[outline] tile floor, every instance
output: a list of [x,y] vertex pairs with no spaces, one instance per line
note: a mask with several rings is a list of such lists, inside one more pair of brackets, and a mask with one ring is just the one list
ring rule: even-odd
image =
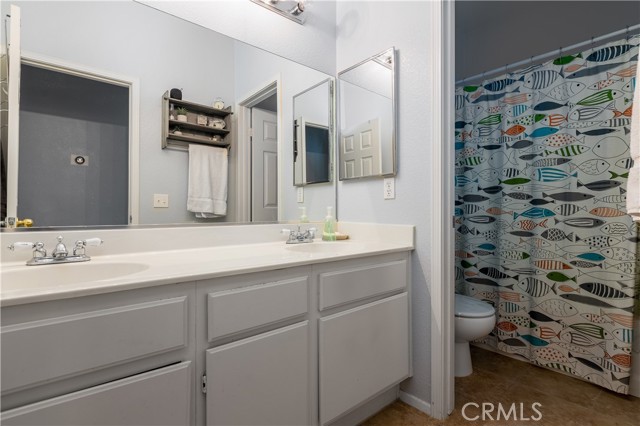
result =
[[[453,414],[445,421],[436,420],[406,404],[397,401],[363,423],[363,426],[470,426],[480,425],[501,426],[523,425],[534,426],[640,426],[640,398],[620,395],[582,381],[495,353],[472,346],[472,356],[474,372],[471,376],[456,379],[455,386],[456,403]],[[514,402],[520,419],[520,406],[522,402],[523,413],[529,420],[513,420],[513,414],[509,420],[484,420],[468,421],[462,415],[461,409],[468,402],[502,404],[508,411]],[[530,419],[537,414],[530,408],[535,401],[543,405],[537,409],[542,413],[542,418],[539,422]],[[471,406],[464,412],[469,417],[481,415],[481,410]]]

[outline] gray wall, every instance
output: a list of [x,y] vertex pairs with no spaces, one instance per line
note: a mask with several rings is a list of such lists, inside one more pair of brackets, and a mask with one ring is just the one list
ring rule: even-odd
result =
[[[20,149],[18,216],[34,219],[36,226],[71,226],[111,224],[128,224],[128,132],[129,94],[126,88],[29,66],[22,66],[21,80]],[[87,156],[88,162],[83,165],[71,164],[71,154]]]
[[234,38],[241,41],[326,73],[334,75],[336,67],[336,1],[314,0],[308,4],[305,24],[301,25],[278,15],[248,0],[180,1],[136,0],[140,2],[167,12]]
[[432,131],[441,127],[438,114],[441,109],[440,99],[435,95],[440,86],[441,51],[430,48],[430,42],[439,39],[441,12],[439,3],[431,1],[367,1],[339,1],[337,5],[337,65],[339,72],[394,45],[398,50],[397,76],[398,86],[398,174],[396,178],[396,199],[383,200],[383,180],[379,178],[338,182],[338,216],[340,220],[361,222],[411,224],[416,226],[416,248],[412,256],[412,294],[413,378],[402,386],[405,391],[425,402],[431,401],[430,342],[431,319],[430,288],[442,284],[430,282],[430,255],[433,244],[430,237],[431,213],[440,201],[431,198],[429,182],[431,171],[437,161],[431,154],[431,147],[442,143]]
[[630,0],[628,1],[456,1],[456,81],[461,79],[555,50],[640,23],[640,1]]

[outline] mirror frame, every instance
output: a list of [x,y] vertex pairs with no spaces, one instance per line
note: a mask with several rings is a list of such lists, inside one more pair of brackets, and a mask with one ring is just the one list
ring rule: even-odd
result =
[[[398,127],[397,118],[398,113],[397,102],[397,75],[396,71],[397,57],[397,49],[393,46],[374,55],[339,72],[336,79],[338,90],[336,91],[337,115],[336,130],[337,128],[336,148],[337,154],[336,158],[338,179],[341,181],[347,181],[377,178],[391,177],[396,176],[398,172],[397,155],[397,131]],[[391,116],[392,124],[391,137],[393,170],[389,173],[380,173],[382,174],[350,178],[342,177],[340,162],[342,154],[341,149],[342,125],[341,127],[340,112],[341,102],[340,93],[341,76],[350,71],[383,55],[390,56],[392,60],[391,69],[391,105],[392,111]]]
[[[330,76],[326,79],[308,88],[292,97],[293,107],[293,124],[294,130],[293,134],[292,149],[294,153],[293,170],[293,184],[296,188],[314,184],[332,184],[335,182],[334,175],[337,148],[336,150],[337,139],[336,136],[338,132],[337,123],[335,116],[336,109],[335,104],[336,100],[334,95],[335,93],[336,78]],[[296,98],[309,92],[320,86],[325,85],[323,84],[328,83],[328,110],[329,152],[329,180],[325,181],[296,183],[296,154],[301,151],[299,144],[302,142],[297,140],[297,128],[300,124],[297,124],[297,116],[295,108],[295,104]],[[321,127],[316,123],[309,123],[316,127]],[[336,199],[337,197],[337,185],[336,187]]]

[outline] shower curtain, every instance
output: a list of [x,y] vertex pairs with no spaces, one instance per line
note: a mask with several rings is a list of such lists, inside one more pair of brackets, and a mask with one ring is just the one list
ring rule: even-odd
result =
[[640,188],[627,188],[626,181],[632,163],[629,152],[629,137],[640,37],[636,36],[576,54],[559,57],[552,61],[456,90],[455,153],[456,291],[488,302],[496,308],[497,324],[492,333],[478,342],[544,367],[562,371],[619,393],[628,393],[630,376],[633,310],[638,276],[637,231],[624,209],[626,193]]

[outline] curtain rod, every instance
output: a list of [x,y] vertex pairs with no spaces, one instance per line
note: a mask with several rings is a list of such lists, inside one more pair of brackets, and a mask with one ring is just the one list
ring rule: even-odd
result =
[[496,68],[492,70],[481,73],[456,81],[455,86],[457,87],[479,79],[483,80],[488,77],[492,77],[500,75],[514,69],[514,68],[532,64],[536,62],[541,62],[545,60],[564,55],[571,54],[587,46],[592,46],[596,43],[610,40],[624,35],[625,36],[640,30],[640,24],[629,26],[621,30],[597,37],[593,37],[589,40],[578,43],[565,48],[561,47],[552,51],[510,64]]

